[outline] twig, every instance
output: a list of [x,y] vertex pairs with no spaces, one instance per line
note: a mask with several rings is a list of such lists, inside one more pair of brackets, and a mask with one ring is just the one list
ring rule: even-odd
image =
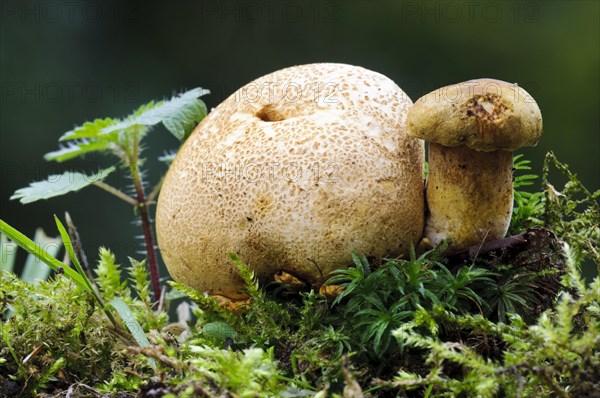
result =
[[80,237],[78,233],[77,229],[69,213],[70,212],[65,212],[65,217],[67,225],[67,229],[72,242],[74,251],[82,266],[86,274],[92,283],[94,288],[97,289],[95,279],[92,274],[90,269],[89,264],[81,243]]
[[511,248],[524,245],[528,243],[527,237],[528,233],[524,231],[523,233],[516,235],[486,242],[480,245],[473,246],[469,248],[468,253],[471,258],[475,258],[480,254],[484,254],[493,251],[503,249]]
[[165,303],[167,302],[166,297],[166,291],[164,288],[161,292],[161,295],[159,300],[158,301],[157,312],[164,312],[165,310]]
[[354,397],[352,398],[364,397],[363,392],[359,384],[354,377],[351,372],[347,369],[348,363],[348,359],[346,355],[344,355],[343,360],[342,367],[342,371],[345,382],[345,386],[343,390],[343,397]]
[[160,362],[179,372],[197,372],[202,374],[207,379],[208,383],[214,387],[212,392],[204,387],[205,382],[198,382],[196,381],[191,383],[194,389],[194,396],[203,396],[207,397],[220,396],[221,389],[211,374],[204,369],[197,368],[190,364],[186,363],[174,358],[169,357],[161,352],[157,347],[147,346],[149,347],[128,346],[127,350],[133,353],[142,355]]
[[493,251],[514,248],[526,245],[530,243],[529,238],[532,229],[519,234],[487,242],[469,247],[467,250],[456,253],[450,255],[449,258],[459,259],[467,257],[474,259],[479,256]]
[[481,243],[477,246],[472,246],[469,250],[469,254],[471,258],[472,258],[474,262],[481,251],[483,247],[486,242],[487,237],[489,234],[490,230],[488,229],[485,234],[483,238]]
[[154,347],[145,347],[131,346],[126,348],[127,350],[136,354],[141,354],[145,356],[156,360],[168,366],[177,371],[186,370],[191,370],[191,365],[189,365],[176,359],[167,356],[162,353]]

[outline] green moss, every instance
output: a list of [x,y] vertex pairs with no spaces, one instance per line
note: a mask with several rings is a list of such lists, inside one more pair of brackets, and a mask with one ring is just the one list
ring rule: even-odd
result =
[[[162,308],[182,299],[192,305],[193,320],[188,320],[185,304],[180,318],[168,319],[167,313],[152,307],[148,272],[144,263],[131,259],[129,268],[118,265],[109,249],[100,249],[95,281],[103,301],[118,297],[126,303],[151,343],[142,348],[121,328],[115,327],[92,294],[60,274],[36,285],[24,282],[7,270],[0,275],[0,311],[3,315],[0,349],[0,394],[55,392],[85,383],[90,397],[106,393],[162,395],[176,397],[217,396],[339,396],[352,393],[414,397],[473,396],[587,396],[600,389],[600,340],[600,278],[586,284],[578,267],[585,261],[598,262],[600,213],[597,201],[600,194],[588,192],[567,167],[548,154],[541,179],[542,188],[538,193],[524,194],[519,188],[537,177],[516,178],[517,208],[510,228],[525,241],[475,256],[442,257],[443,247],[427,253],[375,263],[355,254],[353,266],[336,272],[330,282],[345,289],[333,300],[311,290],[298,292],[275,283],[260,287],[249,269],[234,255],[230,259],[240,272],[252,301],[240,313],[229,313],[213,298],[175,282]],[[549,184],[549,175],[558,171],[568,180],[563,190]]]
[[0,352],[4,354],[9,343],[16,354],[16,358],[7,358],[6,362],[0,365],[0,375],[12,375],[13,379],[20,381],[24,391],[30,391],[49,381],[48,373],[59,360],[65,366],[60,366],[64,371],[66,383],[78,380],[85,380],[90,383],[110,377],[112,364],[117,358],[117,338],[109,332],[111,327],[101,310],[97,309],[91,296],[75,286],[66,278],[61,276],[33,285],[21,281],[13,274],[3,272],[0,278],[1,292],[0,300],[3,304],[2,312],[10,308],[12,312],[10,318],[2,323],[4,339],[0,346]]

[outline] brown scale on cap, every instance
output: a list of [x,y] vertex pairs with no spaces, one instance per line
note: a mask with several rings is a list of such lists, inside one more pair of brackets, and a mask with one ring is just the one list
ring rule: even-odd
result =
[[486,241],[502,238],[507,232],[512,212],[513,198],[512,175],[512,151],[520,147],[536,145],[542,133],[542,118],[538,106],[529,94],[517,85],[493,79],[477,79],[438,89],[419,99],[409,112],[407,123],[409,135],[429,141],[429,174],[426,189],[426,199],[429,211],[424,236],[435,246],[448,237],[453,241],[448,253],[457,252]]
[[483,123],[497,123],[497,121],[506,116],[509,110],[508,106],[502,100],[498,95],[492,94],[487,94],[485,95],[479,95],[475,96],[466,102],[466,115],[476,117]]
[[200,290],[236,299],[245,298],[240,277],[226,254],[234,251],[260,278],[269,279],[278,271],[284,271],[311,284],[320,285],[332,270],[350,265],[352,251],[378,258],[403,254],[421,237],[424,220],[424,201],[422,187],[424,152],[422,141],[406,136],[405,125],[407,112],[412,103],[403,91],[386,76],[358,67],[340,64],[311,64],[287,68],[262,77],[241,88],[211,112],[197,127],[181,148],[166,176],[157,207],[157,237],[163,259],[174,279]]

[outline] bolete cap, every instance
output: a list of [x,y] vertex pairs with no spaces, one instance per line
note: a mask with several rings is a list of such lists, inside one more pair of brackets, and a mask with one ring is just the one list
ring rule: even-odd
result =
[[536,146],[542,133],[542,118],[540,110],[534,99],[522,88],[517,85],[495,79],[483,78],[468,81],[440,88],[420,98],[409,111],[407,121],[409,135],[449,147],[465,145],[475,150],[488,152],[500,149],[510,151],[526,146]]

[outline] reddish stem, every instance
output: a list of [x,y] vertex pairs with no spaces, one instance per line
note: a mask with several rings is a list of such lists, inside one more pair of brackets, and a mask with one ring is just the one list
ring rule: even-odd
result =
[[147,265],[150,271],[154,295],[155,302],[159,302],[161,295],[161,289],[160,285],[158,267],[151,225],[147,206],[145,193],[139,172],[136,166],[132,166],[131,169],[132,176],[137,198],[137,205],[139,212],[143,230],[147,256]]

